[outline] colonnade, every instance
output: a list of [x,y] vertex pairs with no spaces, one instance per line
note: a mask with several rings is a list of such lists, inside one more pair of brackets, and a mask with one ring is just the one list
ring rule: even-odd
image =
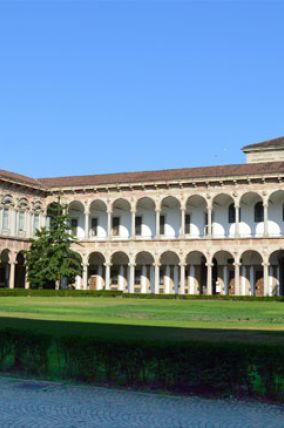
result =
[[222,238],[236,238],[280,236],[284,235],[284,191],[278,190],[264,195],[250,191],[236,197],[225,193],[214,196],[197,194],[181,199],[174,196],[169,196],[156,200],[147,196],[134,201],[126,198],[120,198],[112,201],[99,199],[85,204],[79,201],[69,201],[69,213],[76,223],[76,233],[78,237],[85,240],[124,239],[147,239]]

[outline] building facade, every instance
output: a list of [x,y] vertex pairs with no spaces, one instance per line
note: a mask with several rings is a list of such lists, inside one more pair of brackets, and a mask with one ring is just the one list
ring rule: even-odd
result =
[[50,205],[59,198],[68,205],[72,233],[80,240],[80,245],[74,245],[82,260],[82,273],[73,285],[76,289],[119,290],[132,293],[219,294],[268,296],[284,294],[284,137],[244,147],[247,158],[246,164],[199,168],[73,177],[34,179],[5,171],[0,171],[0,287],[29,287],[26,276],[24,251],[29,248],[30,240],[38,228],[50,226]]

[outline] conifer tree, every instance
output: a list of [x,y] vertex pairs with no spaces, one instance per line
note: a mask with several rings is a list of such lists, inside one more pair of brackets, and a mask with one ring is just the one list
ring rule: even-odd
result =
[[52,215],[49,229],[44,228],[36,232],[36,237],[32,241],[30,250],[27,253],[26,262],[28,273],[28,279],[32,287],[41,287],[48,288],[55,285],[57,289],[63,285],[64,279],[68,283],[74,282],[76,275],[81,275],[81,259],[78,253],[71,249],[71,244],[78,243],[77,239],[73,236],[70,230],[70,219],[67,213],[67,207],[61,204],[60,201],[52,206]]

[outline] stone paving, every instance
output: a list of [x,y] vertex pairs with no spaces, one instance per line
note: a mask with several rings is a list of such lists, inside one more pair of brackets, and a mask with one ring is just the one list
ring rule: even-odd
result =
[[140,428],[182,428],[191,427],[198,428],[225,427],[237,427],[244,428],[248,427],[279,428],[284,427],[284,406],[265,404],[260,402],[213,399],[206,399],[195,397],[185,397],[117,390],[88,386],[81,386],[60,383],[13,379],[9,378],[0,378],[0,428]]

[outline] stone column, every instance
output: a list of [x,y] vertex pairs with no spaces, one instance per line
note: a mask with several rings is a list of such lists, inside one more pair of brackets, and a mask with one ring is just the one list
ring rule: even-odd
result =
[[121,264],[119,268],[118,283],[118,288],[120,291],[124,291],[124,266],[122,265]]
[[210,238],[212,237],[212,207],[209,206],[207,211],[208,215],[208,228],[207,237]]
[[179,276],[179,274],[178,265],[175,265],[174,268],[174,293],[177,294],[178,294]]
[[185,210],[183,207],[181,210],[181,222],[180,227],[181,225],[180,230],[180,238],[184,238],[185,236]]
[[112,238],[112,210],[107,210],[107,238],[110,239]]
[[131,210],[131,239],[135,239],[136,233],[135,227],[136,217],[136,210]]
[[240,236],[240,218],[239,213],[240,215],[240,209],[239,205],[236,204],[235,207],[235,238],[239,238]]
[[89,211],[87,208],[85,211],[85,239],[88,239],[89,237]]
[[180,264],[180,285],[179,294],[185,294],[185,264],[181,263]]
[[9,288],[12,289],[14,288],[15,282],[15,268],[16,262],[11,262],[10,264],[9,281]]
[[234,264],[235,268],[235,295],[240,295],[240,264],[238,263],[236,263]]
[[264,210],[264,237],[267,237],[268,235],[268,204],[267,202],[263,204]]
[[194,265],[190,265],[189,270],[189,294],[194,295],[195,293],[195,267]]
[[223,269],[223,273],[224,289],[224,295],[228,295],[228,266],[226,265],[224,265]]
[[160,264],[154,264],[154,278],[155,276],[154,285],[154,292],[155,294],[159,294],[160,277]]
[[111,264],[109,263],[105,263],[105,288],[106,290],[110,290],[110,272]]
[[254,271],[254,267],[252,264],[250,267],[250,295],[254,295],[255,293],[255,285],[254,281],[255,279]]
[[97,290],[102,290],[103,286],[103,279],[102,281],[103,273],[103,266],[101,265],[98,266],[97,283]]
[[135,274],[135,264],[131,263],[129,263],[129,278],[128,291],[129,293],[133,293],[134,292]]
[[208,295],[212,295],[213,290],[212,287],[212,270],[213,264],[211,263],[206,263],[207,269],[207,293]]
[[170,292],[171,279],[170,274],[170,266],[168,265],[166,265],[164,280],[164,292],[165,294],[169,294]]
[[83,265],[83,289],[86,290],[88,289],[88,263],[84,262]]
[[26,270],[25,281],[25,289],[29,289],[30,288],[30,284],[28,280],[28,277],[27,272]]
[[144,265],[142,267],[142,274],[140,279],[141,293],[146,293],[148,291],[147,288],[148,283],[147,272],[147,267],[148,266]]
[[269,296],[269,263],[263,263],[263,268],[264,286],[264,296]]
[[247,281],[246,276],[246,266],[242,266],[241,271],[242,269],[242,290],[241,294],[245,296],[246,294],[246,279]]
[[158,209],[156,209],[156,239],[159,239],[160,237],[160,217],[161,211]]

